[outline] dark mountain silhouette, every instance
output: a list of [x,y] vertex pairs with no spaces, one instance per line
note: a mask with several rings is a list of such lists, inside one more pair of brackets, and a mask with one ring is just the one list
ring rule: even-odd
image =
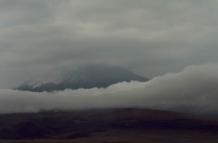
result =
[[16,89],[21,90],[25,90],[29,91],[38,92],[49,91],[47,92],[58,91],[68,89],[74,89],[85,88],[85,89],[97,87],[98,88],[104,88],[116,83],[122,82],[139,81],[144,81],[149,80],[132,72],[125,69],[118,67],[106,66],[104,65],[98,66],[94,65],[96,66],[89,66],[81,68],[78,69],[68,73],[63,76],[59,80],[54,82],[52,81],[29,82],[28,82],[21,85]]
[[[191,117],[190,115],[181,114],[173,112],[155,110],[145,109],[133,109],[108,109],[68,111],[63,112],[59,111],[53,111],[37,113],[17,114],[0,115],[0,139],[69,139],[86,138],[99,136],[98,133],[105,134],[115,134],[115,136],[119,136],[120,133],[124,134],[127,138],[129,133],[140,133],[144,136],[148,133],[156,132],[157,135],[160,130],[166,136],[170,136],[173,138],[171,135],[177,133],[187,134],[200,132],[209,134],[213,134],[217,135],[218,131],[218,122],[216,121],[205,120]],[[119,130],[118,134],[115,133]]]

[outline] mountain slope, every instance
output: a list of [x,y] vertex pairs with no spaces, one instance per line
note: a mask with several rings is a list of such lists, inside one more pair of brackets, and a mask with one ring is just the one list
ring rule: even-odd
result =
[[48,81],[28,82],[21,85],[16,89],[20,90],[24,90],[36,92],[49,91],[58,91],[67,89],[92,88],[96,87],[101,88],[107,87],[113,84],[126,81],[126,82],[133,81],[146,81],[147,79],[134,73],[122,68],[109,66],[105,66],[100,65],[102,66],[90,66],[81,68],[67,74],[65,74],[57,81]]
[[185,115],[172,112],[160,111],[156,110],[144,109],[106,109],[102,110],[89,110],[65,112],[44,112],[36,114],[18,114],[0,115],[0,139],[69,139],[84,138],[94,136],[99,133],[112,133],[117,131],[124,132],[142,132],[163,131],[178,132],[182,131],[189,132],[198,132],[213,133],[217,134],[218,130],[218,122],[199,119],[190,117]]

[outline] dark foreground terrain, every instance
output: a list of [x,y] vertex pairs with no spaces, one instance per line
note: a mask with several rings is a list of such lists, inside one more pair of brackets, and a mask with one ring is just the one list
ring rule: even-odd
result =
[[65,112],[45,112],[34,114],[16,114],[0,115],[0,143],[58,143],[125,143],[218,143],[218,122],[204,119],[200,119],[187,115],[170,112],[153,110],[143,109],[107,109],[103,110],[89,110]]

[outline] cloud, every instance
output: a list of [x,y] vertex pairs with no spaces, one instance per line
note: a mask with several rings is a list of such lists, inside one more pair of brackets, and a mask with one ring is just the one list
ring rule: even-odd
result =
[[0,3],[0,18],[1,22],[0,27],[0,88],[9,88],[17,85],[25,81],[36,77],[40,74],[60,68],[65,67],[74,67],[82,65],[97,63],[112,64],[130,69],[147,77],[151,77],[172,71],[178,71],[186,66],[194,64],[199,64],[218,61],[217,54],[217,27],[218,23],[217,18],[217,0],[206,1],[200,0],[197,4],[195,0],[158,0],[154,1],[150,0],[139,0],[135,1],[129,0],[93,0],[89,2],[85,0],[45,0],[21,0],[18,2],[15,0],[2,0]]
[[102,108],[129,107],[138,107],[168,110],[186,112],[190,112],[200,114],[210,113],[217,114],[218,112],[217,99],[218,87],[218,65],[214,64],[205,64],[207,65],[192,66],[186,67],[183,71],[176,73],[171,73],[157,77],[147,82],[137,82],[133,81],[128,83],[126,82],[115,84],[107,88],[100,88],[72,90],[67,90],[59,92],[49,93],[45,92],[41,93],[26,92],[6,89],[0,89],[0,113],[29,112],[37,112],[43,110],[74,110],[79,109]]

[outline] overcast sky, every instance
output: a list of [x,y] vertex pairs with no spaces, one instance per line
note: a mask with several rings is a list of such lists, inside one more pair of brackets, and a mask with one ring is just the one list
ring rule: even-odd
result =
[[179,71],[185,67],[191,65],[201,64],[218,61],[218,39],[218,20],[217,16],[218,12],[218,0],[120,0],[0,0],[0,88],[9,88],[35,77],[40,74],[57,70],[89,64],[98,63],[104,63],[121,66],[148,77],[152,77],[170,72]]

